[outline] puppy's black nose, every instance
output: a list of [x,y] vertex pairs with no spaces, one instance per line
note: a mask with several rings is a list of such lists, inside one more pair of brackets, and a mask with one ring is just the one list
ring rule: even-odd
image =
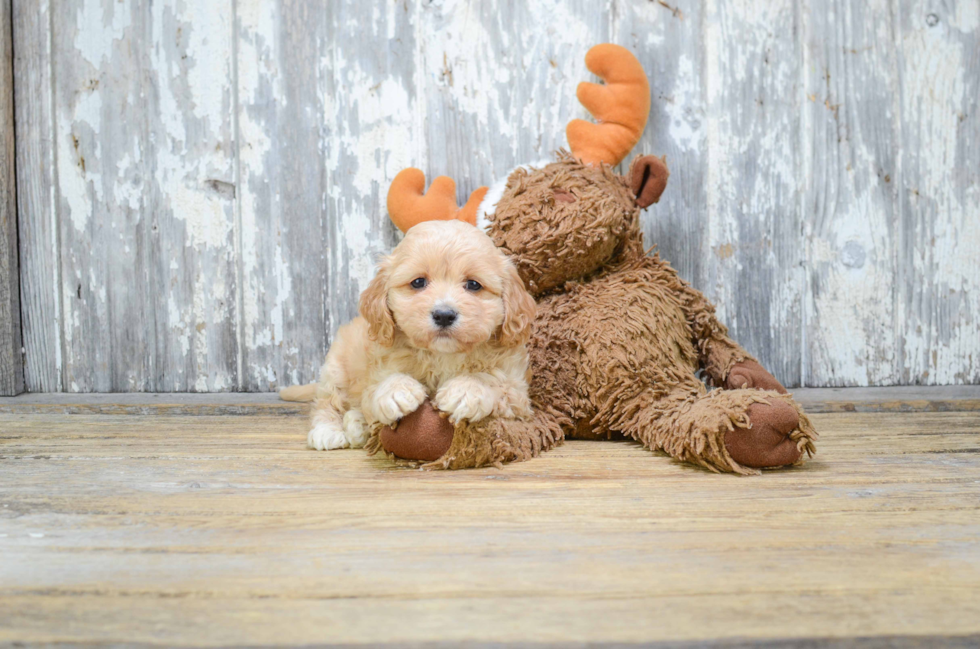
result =
[[457,318],[457,312],[450,309],[436,309],[431,313],[434,323],[441,328],[451,327]]

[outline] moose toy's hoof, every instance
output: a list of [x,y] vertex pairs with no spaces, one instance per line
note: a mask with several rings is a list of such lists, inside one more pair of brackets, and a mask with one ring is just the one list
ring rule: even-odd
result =
[[380,433],[380,442],[383,449],[401,459],[433,462],[443,456],[450,447],[454,436],[454,425],[446,419],[426,400],[416,411],[406,416],[398,422],[395,428],[385,426]]
[[737,428],[727,433],[725,440],[727,450],[732,458],[741,465],[754,468],[769,468],[790,465],[798,461],[802,453],[797,443],[788,436],[799,424],[798,412],[789,404],[781,400],[773,399],[771,404],[761,403],[754,403],[747,409],[752,428]]

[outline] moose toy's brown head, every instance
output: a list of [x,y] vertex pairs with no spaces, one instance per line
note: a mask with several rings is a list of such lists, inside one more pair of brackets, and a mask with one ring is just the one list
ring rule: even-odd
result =
[[611,169],[625,158],[639,140],[649,113],[650,93],[646,75],[636,58],[627,49],[608,43],[591,48],[586,57],[586,67],[604,80],[606,84],[581,83],[576,96],[597,120],[597,124],[573,119],[566,131],[571,152],[559,151],[558,160],[537,168],[520,167],[509,175],[502,193],[492,191],[480,206],[481,218],[486,218],[488,234],[511,256],[530,293],[538,295],[594,272],[616,257],[626,254],[642,254],[642,242],[638,226],[639,210],[657,202],[665,188],[669,174],[664,160],[650,155],[635,158],[626,177],[617,174]]

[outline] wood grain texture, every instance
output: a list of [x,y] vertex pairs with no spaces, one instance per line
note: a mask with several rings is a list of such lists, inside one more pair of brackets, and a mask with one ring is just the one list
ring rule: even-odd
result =
[[896,92],[898,74],[891,3],[883,2],[856,3],[834,2],[819,7],[811,5],[804,15],[807,96],[804,105],[805,176],[812,179],[803,203],[809,216],[807,246],[809,282],[807,334],[807,384],[844,385],[851,383],[901,383],[901,360],[896,356],[902,333],[896,266],[902,244],[899,211],[900,109]]
[[20,272],[23,341],[25,352],[25,383],[28,391],[47,392],[64,390],[60,242],[55,205],[60,189],[55,168],[52,78],[51,4],[48,0],[13,0],[16,129],[17,133],[16,151]]
[[523,2],[505,0],[501,2],[423,2],[418,26],[420,34],[419,79],[423,99],[420,108],[426,131],[425,147],[427,178],[448,174],[457,181],[458,201],[462,205],[472,190],[506,176],[516,165],[552,160],[556,149],[567,146],[564,133],[569,120],[588,115],[574,97],[577,84],[591,77],[584,64],[583,43],[607,42],[610,37],[614,2],[588,0]]
[[901,103],[900,198],[902,244],[895,269],[900,303],[899,320],[902,326],[899,354],[902,383],[980,383],[980,299],[980,264],[977,252],[980,247],[980,2],[973,0],[945,3],[922,0],[904,0],[895,4],[894,34],[898,45],[899,95]]
[[19,286],[14,124],[14,96],[12,30],[12,9],[9,1],[0,0],[0,395],[15,395],[23,391],[24,384]]
[[[718,254],[711,250],[706,234],[709,215],[707,207],[708,191],[706,184],[709,145],[707,136],[706,53],[704,42],[704,3],[685,0],[674,4],[619,2],[615,18],[616,42],[629,48],[640,61],[648,74],[652,98],[650,117],[642,139],[622,166],[623,173],[634,154],[665,155],[670,171],[669,189],[657,204],[644,211],[641,217],[646,244],[657,246],[658,252],[674,266],[683,278],[704,290],[709,256]],[[729,254],[726,247],[721,254]]]
[[234,200],[223,188],[233,179],[231,2],[181,4],[79,0],[63,6],[52,16],[56,168],[60,192],[57,204],[65,326],[63,330],[65,387],[73,391],[218,390],[235,388],[237,341],[235,325],[236,259],[233,238]]
[[829,3],[804,13],[808,67],[806,114],[807,177],[814,178],[805,203],[812,216],[808,241],[809,290],[807,384],[830,385],[977,383],[980,376],[976,346],[980,332],[975,296],[980,282],[980,267],[974,254],[980,241],[978,162],[980,71],[980,6],[974,1],[952,3],[914,2]]
[[870,414],[815,415],[822,436],[819,456],[800,469],[766,473],[758,479],[709,474],[624,442],[571,442],[527,463],[496,469],[434,473],[399,468],[359,451],[306,451],[303,417],[150,417],[1,415],[0,436],[0,642],[150,643],[183,646],[401,642],[642,642],[917,636],[957,637],[980,634],[980,425],[974,413]]
[[401,168],[412,165],[421,135],[415,125],[415,4],[378,1],[360,3],[238,2],[238,80],[241,181],[241,254],[243,285],[241,389],[265,390],[314,379],[335,330],[356,315],[358,295],[373,275],[376,260],[397,242],[384,207],[388,183]]
[[582,59],[589,45],[611,39],[632,49],[649,73],[653,97],[651,120],[635,153],[667,154],[673,177],[662,201],[642,215],[645,234],[688,280],[714,300],[733,335],[789,386],[980,383],[980,265],[972,252],[980,245],[978,163],[980,132],[980,12],[976,0],[942,3],[925,0],[814,3],[733,1],[377,0],[353,3],[241,0],[198,3],[74,0],[52,12],[47,1],[14,0],[21,277],[27,388],[40,391],[261,391],[313,379],[336,329],[356,313],[357,296],[371,277],[375,260],[399,240],[383,209],[388,182],[407,165],[456,179],[459,200],[520,164],[547,159],[563,145],[567,120],[586,115],[573,96],[577,83],[590,78]]
[[265,391],[300,379],[295,363],[306,363],[303,379],[311,378],[315,358],[324,354],[329,334],[326,254],[340,245],[328,238],[324,141],[336,126],[325,118],[324,108],[332,93],[323,77],[325,55],[329,57],[328,17],[325,3],[275,2],[238,2],[235,29],[237,48],[236,110],[239,160],[237,206],[239,212],[238,239],[242,285],[240,300],[239,347],[240,351],[239,388]]
[[706,2],[704,44],[706,65],[708,162],[704,181],[708,192],[707,219],[704,225],[707,246],[702,246],[705,274],[695,281],[717,305],[720,319],[728,324],[732,336],[788,386],[800,385],[803,275],[802,268],[799,149],[796,142],[800,128],[799,83],[801,64],[798,45],[799,3],[788,0],[773,2],[767,0],[729,1]]

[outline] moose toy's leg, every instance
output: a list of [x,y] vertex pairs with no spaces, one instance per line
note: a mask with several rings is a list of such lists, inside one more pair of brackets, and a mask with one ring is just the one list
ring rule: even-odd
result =
[[422,465],[423,469],[452,469],[471,468],[527,460],[561,443],[563,436],[561,428],[553,418],[543,412],[536,412],[531,419],[507,419],[490,416],[478,422],[460,422],[456,426],[452,444],[443,456],[432,462]]
[[[800,459],[804,452],[812,455],[817,434],[809,420],[781,383],[759,363],[723,333],[708,339],[705,345],[705,369],[713,383],[729,391],[767,390],[784,396],[778,400],[770,400],[771,407],[753,405],[749,407],[749,417],[753,425],[748,428],[737,428],[726,435],[726,446],[731,456],[742,465],[759,468],[790,464]],[[796,437],[785,437],[784,432],[800,430]]]
[[[382,451],[392,457],[427,463],[420,465],[425,469],[451,469],[474,468],[529,459],[561,443],[564,434],[558,422],[547,414],[536,412],[532,419],[508,419],[491,416],[476,422],[460,422],[448,431],[450,440],[441,441],[442,433],[438,424],[448,425],[448,420],[440,419],[440,415],[430,407],[431,413],[423,413],[426,421],[421,424],[410,415],[398,427],[394,433],[379,424],[373,426],[367,448],[370,454]],[[385,435],[392,439],[401,436],[439,436],[438,444],[416,439],[395,443]],[[440,448],[434,455],[428,455],[428,450]]]
[[789,396],[772,391],[753,390],[716,390],[708,393],[700,382],[692,377],[665,393],[648,391],[623,400],[604,424],[608,429],[621,431],[652,449],[664,451],[673,457],[717,471],[751,474],[758,473],[757,469],[791,465],[802,461],[804,452],[811,452],[815,434],[807,418]]
[[700,363],[711,383],[724,389],[727,395],[712,398],[731,401],[733,405],[741,403],[749,397],[738,394],[764,390],[776,397],[768,400],[768,405],[750,403],[745,410],[750,426],[738,425],[724,435],[727,455],[743,467],[762,468],[792,464],[802,460],[804,453],[812,455],[817,434],[809,420],[779,381],[739,345],[727,335],[727,328],[714,316],[714,307],[697,291],[683,284],[684,306],[699,353]]

